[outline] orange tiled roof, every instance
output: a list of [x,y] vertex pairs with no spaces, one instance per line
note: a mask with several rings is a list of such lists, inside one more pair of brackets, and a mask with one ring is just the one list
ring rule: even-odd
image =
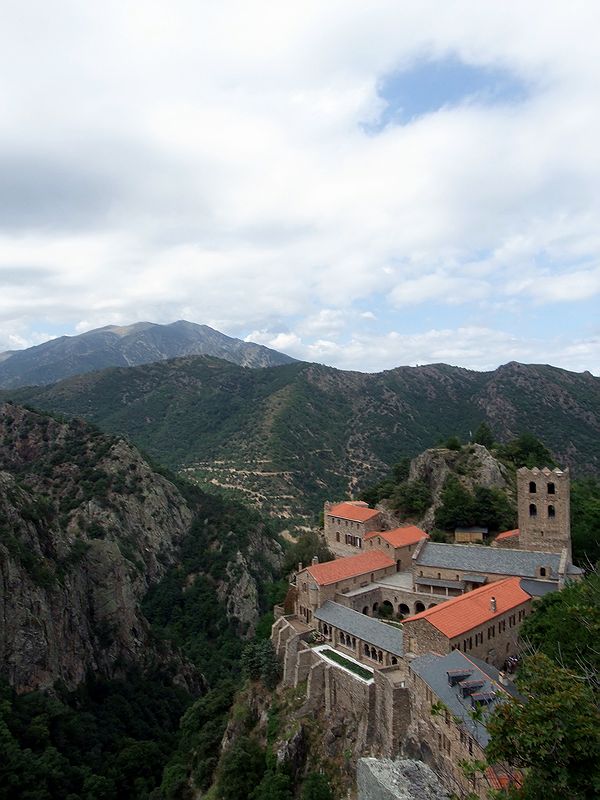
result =
[[500,533],[495,537],[494,541],[500,541],[508,539],[512,537],[520,535],[520,529],[513,529]]
[[429,534],[415,526],[407,526],[388,531],[376,532],[372,532],[365,536],[365,539],[370,539],[379,536],[390,544],[395,548],[403,547],[417,543],[424,538],[429,538]]
[[512,786],[521,787],[523,782],[523,775],[519,770],[513,773],[509,773],[504,769],[496,765],[487,768],[485,774],[489,784],[493,789],[504,790]]
[[386,567],[395,566],[395,561],[378,549],[344,558],[309,566],[307,570],[319,585],[328,585],[347,578],[356,577]]
[[[450,639],[461,635],[530,600],[530,595],[520,587],[521,577],[512,577],[494,583],[488,584],[465,594],[444,602],[432,608],[426,610],[404,620],[404,624],[408,624],[414,620],[425,619]],[[490,602],[493,596],[496,600],[496,611],[491,611]]]
[[365,506],[356,506],[349,502],[343,502],[336,505],[332,506],[330,510],[326,512],[329,515],[359,522],[364,522],[379,514],[380,512]]

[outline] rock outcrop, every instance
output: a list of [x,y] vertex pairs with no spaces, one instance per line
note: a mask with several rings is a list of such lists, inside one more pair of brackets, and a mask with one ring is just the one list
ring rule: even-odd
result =
[[[134,447],[123,440],[106,436],[81,421],[61,421],[9,403],[0,406],[0,672],[19,692],[51,688],[58,680],[71,690],[92,673],[111,678],[123,676],[130,667],[167,670],[174,680],[194,691],[201,687],[202,678],[170,645],[155,638],[140,607],[145,594],[178,560],[179,552],[195,517],[203,513],[201,492],[186,498],[172,481],[155,471]],[[258,619],[260,581],[273,579],[282,558],[280,545],[259,529],[244,536],[225,564],[223,580],[214,581],[216,603],[220,597],[241,635],[251,635]],[[227,541],[237,543],[235,532],[229,532]],[[218,551],[222,544],[217,535],[214,547]],[[182,573],[182,581],[196,578]]]
[[448,796],[435,773],[425,764],[421,762],[405,759],[394,761],[387,759],[363,758],[358,761],[357,770],[358,800],[448,800]]
[[426,450],[411,461],[408,481],[420,481],[426,484],[431,491],[432,503],[421,520],[417,522],[417,526],[430,531],[434,526],[435,512],[441,504],[441,494],[447,479],[451,474],[457,478],[464,487],[471,491],[477,486],[500,489],[514,496],[515,492],[508,470],[482,445],[474,444],[458,450],[452,450],[445,448],[434,448]]

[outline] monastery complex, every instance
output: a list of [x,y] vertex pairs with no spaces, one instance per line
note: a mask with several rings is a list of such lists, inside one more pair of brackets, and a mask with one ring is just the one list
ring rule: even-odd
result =
[[500,767],[474,774],[461,768],[461,762],[482,758],[488,739],[484,716],[516,690],[508,675],[519,654],[519,628],[538,598],[582,576],[582,571],[571,563],[569,471],[521,468],[517,473],[518,529],[499,534],[489,547],[481,544],[444,544],[432,542],[426,532],[409,524],[386,531],[386,514],[359,502],[325,503],[324,537],[336,560],[297,568],[284,610],[278,608],[271,636],[283,666],[283,683],[297,687],[306,683],[306,710],[324,708],[327,714],[340,708],[354,717],[365,755],[418,758],[433,768],[454,794],[486,796],[489,788],[500,788],[507,779]]

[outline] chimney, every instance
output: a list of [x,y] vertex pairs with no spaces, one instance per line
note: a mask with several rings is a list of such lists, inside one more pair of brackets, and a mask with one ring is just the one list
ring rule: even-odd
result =
[[303,567],[303,565],[301,561],[299,562],[298,563],[298,572],[302,571]]
[[318,564],[319,563],[319,559],[317,555],[314,555],[312,559],[312,565],[314,566]]
[[496,612],[497,608],[497,604],[495,596],[490,597],[490,609],[492,612]]

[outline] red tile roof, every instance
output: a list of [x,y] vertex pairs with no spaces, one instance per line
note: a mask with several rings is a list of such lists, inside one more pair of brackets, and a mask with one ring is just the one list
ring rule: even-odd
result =
[[[531,596],[520,587],[520,577],[512,577],[497,582],[491,583],[447,601],[417,614],[404,620],[405,625],[420,619],[425,619],[450,639],[463,634],[526,602],[531,600]],[[491,597],[496,598],[496,611],[491,611]]]
[[366,506],[358,506],[348,502],[343,502],[333,506],[326,512],[328,515],[359,522],[364,522],[381,513]]
[[386,567],[395,566],[395,561],[378,549],[344,558],[309,566],[307,570],[319,585],[327,585],[345,579],[369,573]]
[[500,533],[495,537],[494,541],[501,541],[519,535],[521,529],[513,529]]
[[379,536],[395,548],[404,547],[409,545],[418,543],[423,538],[429,538],[429,534],[415,526],[407,526],[387,531],[377,532],[372,532],[365,536],[365,539],[370,539]]
[[486,777],[491,787],[498,790],[505,790],[511,786],[519,788],[523,785],[523,776],[521,772],[517,770],[513,773],[509,773],[502,767],[495,765],[487,768],[485,772]]

